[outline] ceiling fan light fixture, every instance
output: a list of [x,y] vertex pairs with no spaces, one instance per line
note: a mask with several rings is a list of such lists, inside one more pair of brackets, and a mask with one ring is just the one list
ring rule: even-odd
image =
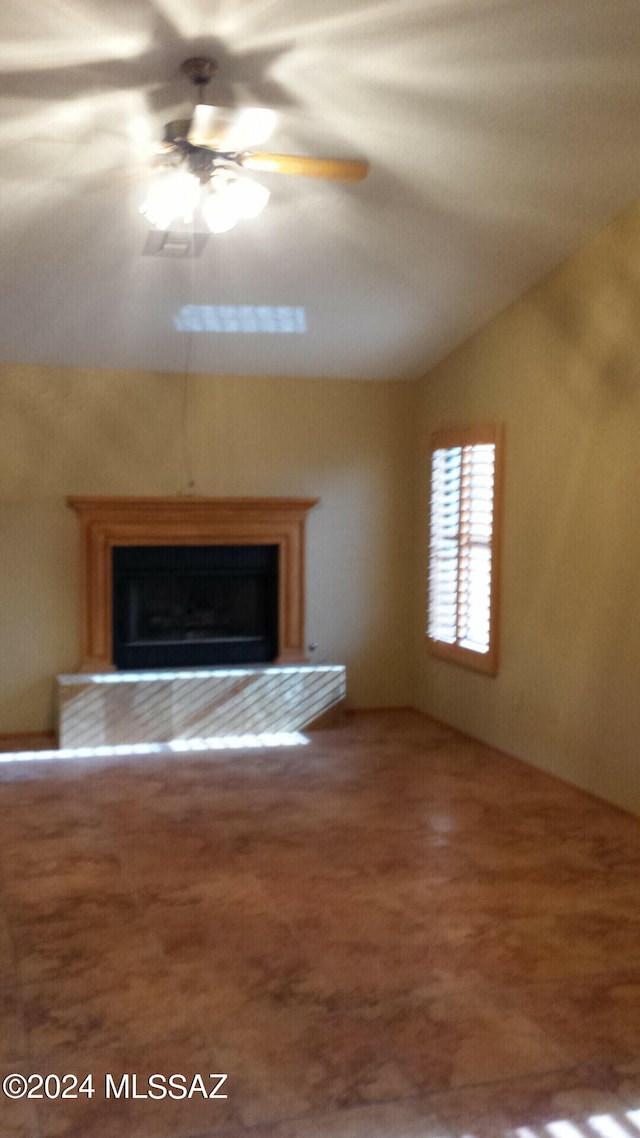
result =
[[250,178],[242,176],[230,181],[228,191],[232,195],[235,208],[239,216],[244,219],[251,219],[257,217],[265,207],[270,197],[270,191],[263,185]]
[[186,223],[191,223],[200,197],[200,182],[194,175],[185,170],[171,170],[173,171],[159,173],[151,184],[148,194],[140,209],[140,213],[144,216],[158,229],[166,230],[175,219],[180,218]]
[[238,222],[239,216],[234,209],[231,201],[227,199],[226,195],[213,192],[206,195],[202,204],[202,214],[207,225],[212,233],[219,234],[231,230]]
[[209,228],[215,233],[224,232],[234,227],[239,220],[255,218],[265,207],[271,194],[267,188],[251,179],[237,174],[233,168],[223,165],[215,167],[207,186],[208,192],[204,197],[202,204],[202,213]]
[[[239,220],[256,218],[268,204],[270,190],[241,173],[247,169],[353,182],[362,180],[368,172],[368,163],[363,160],[320,159],[293,155],[265,153],[252,149],[267,139],[277,123],[277,114],[273,110],[257,107],[235,110],[198,102],[190,119],[179,119],[166,124],[161,151],[163,162],[172,164],[171,172],[166,170],[153,184],[140,211],[157,228],[166,230],[175,219],[180,218],[186,223],[191,223],[198,208],[212,233],[221,233],[233,228]],[[217,69],[215,61],[207,57],[194,57],[181,64],[181,69],[199,90],[204,89]]]

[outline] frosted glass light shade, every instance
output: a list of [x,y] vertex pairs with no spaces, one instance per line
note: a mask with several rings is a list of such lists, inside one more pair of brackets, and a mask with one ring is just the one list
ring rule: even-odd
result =
[[140,208],[140,212],[155,226],[160,229],[167,229],[174,219],[180,218],[186,223],[191,222],[200,196],[200,183],[194,175],[182,170],[159,174],[154,180],[144,203]]
[[230,191],[233,195],[235,206],[239,216],[245,219],[256,217],[265,207],[270,197],[270,191],[264,186],[248,177],[240,177],[230,184]]
[[167,230],[177,218],[188,224],[192,222],[196,208],[200,205],[205,223],[213,233],[223,233],[234,227],[240,219],[254,218],[265,208],[271,193],[265,186],[236,172],[236,168],[224,164],[215,167],[205,189],[201,184],[199,178],[183,169],[160,172],[151,184],[147,197],[139,211],[157,228]]
[[209,193],[205,196],[202,206],[203,215],[208,226],[214,233],[224,232],[232,228],[238,220],[256,217],[266,205],[271,192],[265,187],[249,178],[239,176],[230,167],[218,167],[214,172],[209,183]]
[[237,223],[239,216],[233,207],[232,203],[224,192],[212,192],[205,197],[202,204],[202,214],[209,229],[214,233],[223,233],[233,228]]

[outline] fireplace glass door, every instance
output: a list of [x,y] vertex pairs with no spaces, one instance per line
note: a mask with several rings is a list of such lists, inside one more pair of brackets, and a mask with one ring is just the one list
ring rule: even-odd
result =
[[278,546],[248,545],[244,546],[122,546],[113,548],[113,622],[114,664],[119,670],[172,667],[200,667],[223,664],[264,663],[273,661],[278,652]]

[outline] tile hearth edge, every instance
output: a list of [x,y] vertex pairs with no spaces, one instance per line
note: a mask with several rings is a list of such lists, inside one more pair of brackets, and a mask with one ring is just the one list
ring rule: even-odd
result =
[[346,694],[346,670],[344,665],[290,665],[259,666],[65,675],[57,676],[59,747],[66,748],[165,743],[179,740],[301,731],[339,707]]

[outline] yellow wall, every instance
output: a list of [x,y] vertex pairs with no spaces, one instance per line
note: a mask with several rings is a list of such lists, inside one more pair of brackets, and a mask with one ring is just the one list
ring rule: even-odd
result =
[[307,522],[307,638],[318,643],[315,660],[346,662],[350,703],[355,706],[401,705],[410,702],[410,541],[411,454],[417,387],[402,383],[212,377],[190,377],[184,415],[185,379],[174,375],[6,366],[0,369],[0,614],[2,657],[0,673],[0,732],[38,731],[53,725],[53,678],[57,673],[75,671],[78,663],[78,531],[76,516],[65,506],[66,495],[168,495],[187,491],[191,467],[195,494],[229,496],[316,496],[322,498]]
[[438,366],[422,384],[418,483],[421,488],[416,628],[424,626],[426,559],[427,468],[426,457],[430,432],[444,426],[494,421],[506,424],[506,448],[501,657],[500,676],[490,679],[429,658],[422,634],[417,649],[418,704],[426,711],[504,749],[640,813],[640,206],[631,208],[544,281]]
[[[3,656],[0,674],[0,732],[39,730],[53,725],[53,676],[76,668],[78,660],[77,520],[65,504],[66,495],[164,495],[192,491],[204,495],[320,496],[308,523],[308,639],[318,641],[317,660],[346,662],[351,706],[417,705],[431,714],[640,813],[640,260],[640,207],[633,207],[417,384],[344,381],[195,377],[186,382],[175,375],[6,366],[0,369],[0,621]],[[490,421],[506,424],[501,670],[494,680],[430,658],[422,634],[426,601],[428,439],[433,429]]]

